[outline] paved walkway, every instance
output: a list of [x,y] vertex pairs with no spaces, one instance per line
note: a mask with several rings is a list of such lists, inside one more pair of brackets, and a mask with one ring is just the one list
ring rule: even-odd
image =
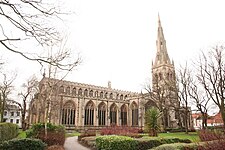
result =
[[74,137],[70,137],[66,138],[64,145],[65,150],[90,150],[90,149],[85,147],[80,144],[79,145],[77,138],[79,137],[76,136]]

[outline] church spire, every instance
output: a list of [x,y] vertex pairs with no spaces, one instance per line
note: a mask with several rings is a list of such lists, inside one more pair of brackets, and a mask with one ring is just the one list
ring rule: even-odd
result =
[[157,52],[155,60],[154,66],[156,66],[164,64],[171,64],[169,56],[167,50],[166,45],[166,41],[164,37],[163,30],[161,23],[160,17],[158,13],[158,32],[156,44],[157,48]]

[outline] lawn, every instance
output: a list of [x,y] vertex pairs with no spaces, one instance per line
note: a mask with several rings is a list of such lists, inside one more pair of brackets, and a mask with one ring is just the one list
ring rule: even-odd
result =
[[68,137],[79,136],[81,134],[78,132],[73,132],[71,133],[66,133],[66,137]]
[[26,132],[22,130],[19,130],[19,134],[18,134],[17,138],[26,138]]
[[186,132],[177,132],[175,133],[159,133],[159,137],[164,138],[174,138],[174,137],[182,139],[189,139],[193,142],[199,142],[199,137],[197,133],[198,132],[190,132],[187,134],[184,133]]
[[[18,134],[17,138],[26,138],[26,132],[21,130],[19,130],[19,134]],[[78,136],[81,134],[78,132],[74,132],[70,133],[66,133],[66,135],[64,136],[69,137]]]

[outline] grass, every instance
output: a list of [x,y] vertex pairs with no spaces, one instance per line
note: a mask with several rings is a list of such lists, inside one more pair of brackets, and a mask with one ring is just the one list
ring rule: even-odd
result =
[[174,138],[174,137],[182,139],[189,139],[193,142],[199,142],[200,140],[198,135],[197,132],[190,132],[187,134],[184,133],[186,132],[177,132],[175,133],[159,133],[159,137],[164,138]]
[[19,134],[18,134],[17,138],[26,138],[26,132],[22,130],[19,130]]
[[73,132],[71,133],[66,133],[66,137],[68,137],[79,136],[81,134],[78,132]]
[[[26,138],[26,132],[22,130],[19,130],[19,134],[18,134],[17,138]],[[78,132],[74,132],[70,133],[66,133],[66,135],[64,136],[69,137],[78,136],[81,134]]]
[[142,138],[175,138],[184,139],[188,139],[192,141],[193,142],[199,142],[200,140],[198,135],[197,132],[190,132],[189,134],[185,134],[185,132],[177,132],[173,133],[160,133],[159,132],[158,137],[150,137],[147,135]]

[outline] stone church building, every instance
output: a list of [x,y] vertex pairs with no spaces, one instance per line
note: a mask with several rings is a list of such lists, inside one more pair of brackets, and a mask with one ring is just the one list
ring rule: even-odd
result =
[[[157,49],[156,56],[153,64],[152,62],[152,88],[151,92],[145,93],[138,93],[115,89],[111,88],[111,82],[108,82],[108,86],[104,87],[74,82],[43,77],[39,84],[39,92],[32,101],[30,105],[29,116],[29,124],[44,122],[46,117],[50,122],[63,125],[67,127],[72,127],[77,129],[94,128],[99,128],[112,125],[124,126],[143,127],[144,125],[144,117],[145,111],[152,106],[157,106],[162,113],[163,111],[163,124],[166,128],[169,127],[173,128],[179,126],[179,113],[177,113],[179,106],[177,95],[175,69],[174,64],[170,59],[167,50],[165,37],[164,39],[163,29],[161,25],[160,19],[158,19],[158,32],[156,44]],[[49,113],[49,117],[45,115]]]

